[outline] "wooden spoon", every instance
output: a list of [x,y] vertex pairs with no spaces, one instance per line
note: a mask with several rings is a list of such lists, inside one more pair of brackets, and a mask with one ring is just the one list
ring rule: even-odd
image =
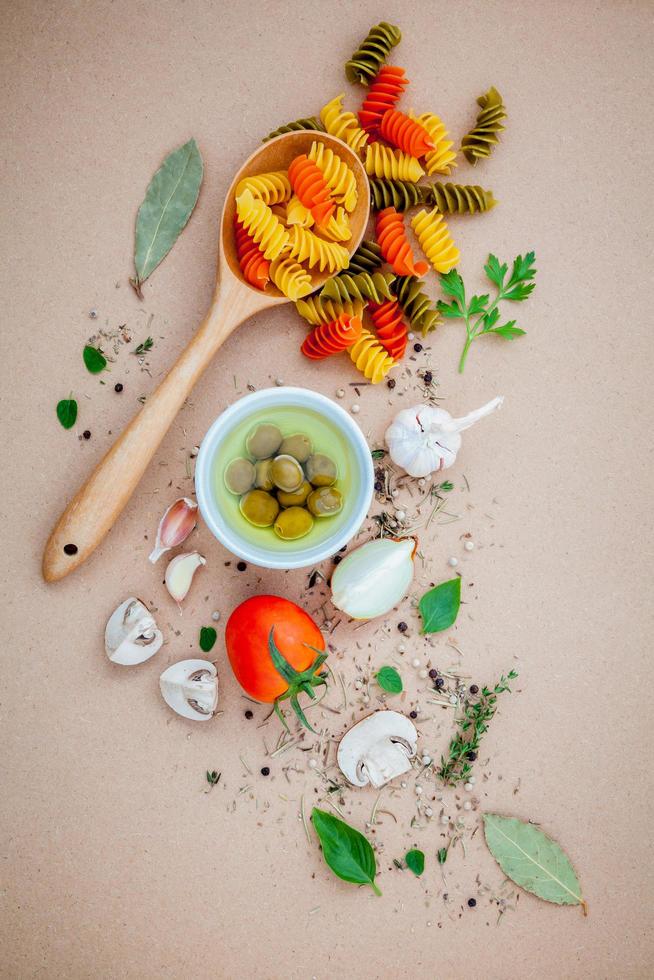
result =
[[[263,292],[246,283],[241,273],[235,250],[233,230],[236,184],[245,177],[271,171],[286,170],[295,156],[309,151],[312,142],[319,141],[333,150],[353,171],[357,183],[358,203],[350,218],[352,237],[346,245],[351,253],[359,246],[368,221],[370,197],[368,180],[360,160],[345,143],[322,132],[302,131],[282,135],[266,143],[248,158],[232,182],[222,212],[219,251],[219,269],[215,294],[206,316],[192,340],[138,414],[101,461],[62,514],[46,545],[42,569],[45,581],[61,580],[85,561],[104,538],[126,505],[184,401],[220,346],[243,321],[258,312],[290,301],[271,284]],[[314,288],[321,287],[329,273],[313,276]]]

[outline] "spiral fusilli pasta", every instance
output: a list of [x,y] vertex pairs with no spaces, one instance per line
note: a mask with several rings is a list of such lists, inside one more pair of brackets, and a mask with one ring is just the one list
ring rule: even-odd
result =
[[379,129],[380,135],[386,142],[412,156],[418,158],[422,157],[435,148],[435,143],[427,130],[418,122],[399,110],[394,109],[385,113],[381,119]]
[[351,257],[347,269],[348,273],[353,274],[365,272],[370,273],[381,267],[382,263],[381,249],[377,243],[371,240],[363,240]]
[[349,300],[371,300],[380,304],[385,299],[394,298],[389,286],[396,278],[394,274],[386,273],[359,273],[351,276],[347,271],[328,280],[321,291],[320,296],[322,300],[328,299],[338,302],[345,302]]
[[502,122],[507,115],[501,96],[495,88],[491,87],[488,91],[476,100],[482,111],[478,114],[475,126],[462,138],[461,149],[468,162],[475,165],[479,159],[490,156],[493,148],[499,141],[499,133],[506,129]]
[[345,95],[341,94],[333,99],[320,110],[320,118],[327,132],[345,142],[357,153],[361,153],[368,140],[368,134],[360,127],[356,116],[352,112],[344,110],[342,104]]
[[296,301],[311,292],[312,286],[311,275],[298,263],[283,254],[270,264],[270,277],[279,290],[291,300]]
[[424,261],[415,262],[412,250],[405,231],[403,216],[393,208],[387,208],[377,214],[376,221],[376,236],[383,257],[392,267],[394,272],[399,275],[411,275],[422,276],[429,270],[429,265]]
[[359,121],[364,131],[372,137],[378,136],[381,119],[386,112],[394,108],[408,83],[402,67],[383,65],[369,87],[366,97],[359,112]]
[[368,380],[375,384],[384,379],[395,363],[393,359],[370,331],[363,327],[360,337],[349,350],[349,354],[352,361]]
[[417,159],[399,150],[394,150],[378,143],[366,147],[365,165],[366,173],[370,176],[374,177],[417,182],[424,174],[424,170]]
[[442,214],[458,214],[482,212],[492,209],[497,203],[492,192],[477,185],[466,185],[436,182],[424,186],[425,194],[425,203],[435,205]]
[[254,198],[250,190],[245,190],[236,200],[236,205],[238,217],[247,231],[262,251],[265,258],[271,260],[277,258],[287,245],[289,241],[289,233],[267,205],[261,200]]
[[336,320],[316,326],[301,345],[301,352],[308,358],[318,360],[345,350],[352,346],[360,337],[362,330],[361,318],[343,313]]
[[370,178],[371,202],[373,209],[380,210],[389,207],[393,207],[398,211],[404,211],[411,207],[432,203],[429,193],[430,189],[429,185],[422,185],[412,182],[406,181]]
[[353,173],[344,161],[330,148],[325,147],[324,143],[314,142],[309,151],[308,157],[322,173],[331,193],[332,198],[338,203],[344,205],[347,211],[352,212],[356,206],[358,196],[357,191],[356,180]]
[[251,235],[247,231],[239,219],[235,215],[234,224],[235,245],[238,261],[245,279],[248,283],[256,288],[264,290],[270,278],[270,262],[266,259]]
[[254,198],[262,200],[266,205],[270,206],[285,202],[291,197],[291,186],[286,171],[279,171],[250,176],[240,181],[236,188],[236,195],[237,199],[245,190],[250,190]]
[[399,28],[386,22],[382,22],[370,29],[366,36],[345,66],[345,74],[350,82],[366,85],[377,75],[381,66],[386,60],[392,47],[396,46],[401,39],[401,32]]
[[279,127],[263,138],[262,142],[266,142],[278,136],[291,132],[307,130],[325,131],[322,123],[315,117],[310,117],[300,118],[296,120],[289,122]]
[[[327,224],[319,226],[320,234],[332,241],[348,241],[351,237],[351,231],[348,214],[343,207],[337,207]],[[312,228],[315,223],[310,210],[304,206],[297,196],[293,194],[286,207],[286,225],[298,225],[305,228]]]
[[393,284],[394,293],[414,329],[419,331],[425,336],[434,330],[441,323],[442,317],[428,296],[422,291],[420,280],[412,276],[398,277]]
[[435,270],[440,273],[445,273],[457,265],[461,254],[454,244],[443,216],[434,208],[430,213],[423,209],[411,219],[411,225],[425,255]]
[[403,312],[397,300],[391,300],[379,305],[370,303],[369,309],[375,328],[377,338],[381,344],[394,361],[400,360],[404,355],[408,341],[407,332],[407,326],[403,318]]
[[290,228],[288,247],[291,256],[300,262],[307,262],[310,268],[318,267],[321,272],[326,270],[334,274],[347,267],[349,260],[349,254],[347,249],[338,243],[326,241],[314,234],[311,230],[295,225]]
[[424,157],[424,164],[428,175],[439,174],[448,175],[456,165],[456,152],[452,150],[453,142],[448,139],[448,132],[439,117],[431,113],[425,113],[416,116],[411,110],[409,116],[423,126],[429,134],[434,143],[435,148]]
[[323,323],[327,323],[336,319],[342,314],[361,318],[365,303],[359,299],[336,302],[330,299],[323,299],[316,294],[300,300],[296,304],[296,309],[300,316],[313,326]]
[[301,154],[294,158],[288,169],[288,176],[293,190],[302,203],[308,208],[317,224],[325,224],[335,211],[335,203],[331,196],[328,184],[322,172],[313,161],[309,160],[306,154]]

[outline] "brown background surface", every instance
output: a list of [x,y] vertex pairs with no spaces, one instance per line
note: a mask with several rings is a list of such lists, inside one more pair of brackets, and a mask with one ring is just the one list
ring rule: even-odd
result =
[[[3,477],[2,887],[1,972],[4,977],[417,977],[644,977],[652,974],[648,713],[651,663],[651,289],[652,3],[379,3],[23,2],[3,4],[2,413],[5,425]],[[490,215],[451,221],[465,278],[474,285],[489,249],[505,258],[534,247],[538,256],[538,289],[519,313],[529,335],[514,344],[477,344],[463,379],[455,373],[462,327],[446,325],[410,369],[432,365],[446,407],[459,414],[501,392],[504,410],[466,434],[448,509],[462,519],[423,533],[415,593],[447,576],[447,556],[459,555],[466,605],[452,634],[464,669],[481,684],[516,664],[521,674],[484,743],[476,788],[480,809],[464,815],[466,852],[456,846],[441,878],[434,851],[445,842],[437,815],[426,830],[410,830],[414,791],[385,792],[380,805],[394,812],[375,827],[383,899],[335,880],[304,836],[297,807],[321,797],[323,785],[298,750],[266,761],[262,738],[274,745],[277,725],[244,720],[244,702],[217,643],[222,715],[206,725],[187,723],[170,712],[158,695],[158,675],[168,663],[197,652],[197,629],[256,591],[281,591],[319,615],[320,589],[306,594],[307,575],[225,568],[228,556],[202,527],[193,540],[209,561],[179,618],[161,585],[164,563],[153,569],[146,560],[160,512],[180,491],[191,492],[185,460],[215,416],[250,384],[262,388],[278,377],[331,394],[357,376],[346,360],[309,366],[297,352],[303,329],[291,308],[259,317],[231,338],[181,413],[121,521],[89,565],[57,586],[45,587],[38,572],[43,542],[69,496],[188,341],[212,294],[221,197],[236,167],[271,127],[316,109],[345,87],[341,66],[359,39],[382,16],[401,25],[405,38],[392,60],[405,66],[412,84],[404,105],[439,111],[457,139],[475,118],[474,98],[494,83],[505,97],[510,117],[503,145],[476,172],[463,163],[454,178],[490,186],[501,203]],[[460,661],[445,636],[422,640],[408,600],[397,614],[357,630],[342,623],[333,636],[351,704],[344,714],[315,716],[336,736],[363,709],[353,684],[357,668],[399,662],[408,690],[401,708],[421,707],[421,746],[437,756],[447,744],[452,715],[429,704],[409,658],[445,668]],[[517,903],[475,828],[483,808],[532,818],[560,841],[577,866],[591,914],[549,906],[523,893]],[[177,246],[146,286],[144,304],[129,289],[134,215],[150,176],[168,150],[194,135],[205,160],[205,182],[196,212]],[[153,661],[135,669],[113,668],[103,654],[102,633],[108,612],[129,593],[155,606],[169,642]],[[123,347],[104,388],[82,368],[81,347],[98,326],[111,329],[124,322],[137,341],[154,335],[149,377]],[[362,389],[359,421],[373,443],[414,391],[414,379],[402,380],[392,400],[386,387]],[[347,818],[363,829],[377,795],[369,790],[345,793]],[[413,843],[426,850],[428,867],[421,881],[391,865]],[[69,433],[58,426],[53,406],[72,389],[80,404],[79,424]],[[406,655],[397,653],[399,617],[411,624]],[[221,769],[221,785],[206,795],[205,769]],[[447,792],[442,805],[456,817],[464,795]],[[513,906],[497,925],[497,894]],[[463,553],[464,533],[472,534],[477,550]],[[356,108],[359,91],[348,87],[347,104]]]

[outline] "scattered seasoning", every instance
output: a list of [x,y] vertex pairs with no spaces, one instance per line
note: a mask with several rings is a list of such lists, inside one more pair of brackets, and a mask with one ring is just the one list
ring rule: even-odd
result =
[[152,349],[154,342],[152,337],[148,336],[145,341],[137,345],[137,346],[131,353],[137,356],[141,356]]
[[472,695],[474,695],[478,694],[479,690],[479,689],[478,685],[474,684],[469,686],[469,690]]
[[253,711],[249,709],[247,709],[244,713],[246,719],[252,719],[253,717]]
[[477,906],[477,902],[475,898],[469,898],[467,902],[469,908],[473,908]]
[[414,710],[412,710],[409,714],[410,718],[412,719],[416,719],[418,716],[418,712]]
[[123,384],[119,382],[115,384],[114,389],[116,393],[119,393],[123,391]]
[[431,384],[433,380],[433,376],[431,371],[426,371],[423,376],[424,383],[427,385]]
[[398,627],[399,632],[404,633],[408,630],[408,626],[406,622],[402,621],[398,624],[397,629]]
[[376,492],[382,492],[383,490],[383,485],[382,481],[378,480],[376,480],[374,486]]
[[387,387],[392,390],[396,387],[396,383],[395,379],[392,378],[387,381]]
[[270,768],[267,766],[265,766],[261,768],[261,774],[264,776],[268,776],[270,773]]
[[433,668],[429,670],[429,677],[435,680],[438,676],[438,671],[434,668]]
[[91,434],[90,430],[84,430],[83,435],[84,440],[88,440],[91,438]]
[[89,312],[89,318],[93,319],[97,319],[98,315],[98,313],[96,309],[91,309]]
[[215,771],[206,771],[206,778],[208,783],[212,786],[216,785],[219,781],[221,777],[221,772]]
[[444,678],[441,677],[437,677],[435,681],[435,686],[437,689],[441,689],[445,686],[445,682]]
[[247,569],[247,563],[243,561],[239,561],[236,566],[238,571],[243,572]]
[[418,343],[413,344],[413,348],[416,353],[420,353],[423,349],[423,348],[422,344]]
[[466,758],[470,761],[474,761],[478,758],[478,753],[475,751],[471,751],[466,753]]
[[63,550],[65,554],[71,556],[77,554],[79,548],[75,544],[69,543],[64,546]]

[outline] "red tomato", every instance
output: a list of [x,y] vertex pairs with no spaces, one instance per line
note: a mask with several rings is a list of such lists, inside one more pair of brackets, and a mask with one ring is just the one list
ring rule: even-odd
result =
[[230,616],[226,626],[226,649],[235,676],[247,694],[260,702],[272,702],[288,690],[289,685],[276,669],[271,658],[269,647],[270,630],[274,627],[274,638],[277,648],[288,663],[298,671],[307,670],[318,656],[313,647],[320,651],[325,650],[325,641],[316,624],[304,610],[289,600],[274,595],[264,595],[250,598],[237,607]]

